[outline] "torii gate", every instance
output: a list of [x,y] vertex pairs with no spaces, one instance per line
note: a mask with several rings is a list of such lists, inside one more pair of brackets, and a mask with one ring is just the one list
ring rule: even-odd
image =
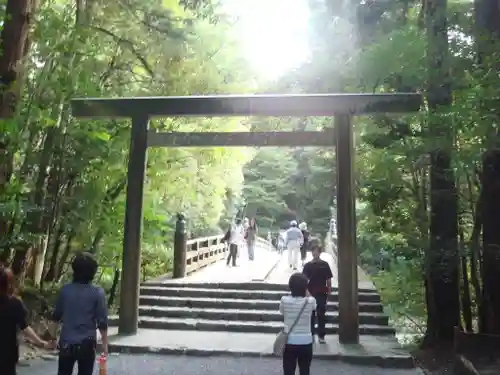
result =
[[[359,343],[358,285],[356,236],[355,187],[353,176],[354,148],[353,130],[351,122],[352,116],[372,113],[407,112],[418,111],[422,103],[422,95],[410,93],[388,94],[338,94],[270,95],[195,96],[175,97],[101,98],[72,99],[72,113],[74,117],[99,118],[131,118],[132,122],[130,153],[128,165],[125,220],[119,317],[119,334],[133,334],[137,332],[140,282],[140,257],[143,210],[143,191],[148,147],[298,147],[303,146],[336,147],[337,189],[338,277],[339,299],[339,342],[344,343]],[[334,126],[320,131],[266,132],[160,132],[149,128],[149,120],[154,117],[180,117],[198,116],[210,117],[221,116],[323,116],[334,117]]]

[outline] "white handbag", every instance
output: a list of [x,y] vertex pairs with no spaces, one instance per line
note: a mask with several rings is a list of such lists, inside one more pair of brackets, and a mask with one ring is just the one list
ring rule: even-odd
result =
[[283,356],[284,351],[286,345],[288,341],[288,336],[290,331],[291,333],[298,322],[300,318],[303,313],[308,302],[307,296],[303,305],[294,322],[290,328],[289,332],[285,332],[285,328],[284,328],[280,331],[276,337],[273,347],[273,354],[276,356]]

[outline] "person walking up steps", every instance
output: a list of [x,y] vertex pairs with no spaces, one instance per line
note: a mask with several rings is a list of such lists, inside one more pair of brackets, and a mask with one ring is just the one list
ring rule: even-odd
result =
[[297,222],[294,220],[290,222],[290,227],[285,233],[285,245],[287,249],[288,253],[288,257],[289,267],[293,269],[293,270],[297,270],[298,256],[299,256],[300,248],[303,244],[304,240],[302,233],[297,226]]
[[[328,297],[331,292],[331,280],[333,276],[329,263],[319,258],[323,249],[320,240],[315,238],[310,241],[310,248],[312,252],[313,259],[304,265],[303,274],[308,278],[308,289],[310,293],[316,300],[316,308],[311,317],[311,329],[312,333],[317,335],[319,343],[325,343],[326,308]],[[315,328],[317,322],[317,330]]]
[[310,375],[310,368],[313,355],[313,337],[310,328],[310,324],[311,316],[316,307],[316,300],[310,296],[307,290],[308,279],[301,273],[294,273],[289,279],[289,284],[290,295],[286,295],[281,298],[279,310],[283,316],[285,330],[288,334],[288,340],[285,346],[283,357],[283,369],[284,375],[295,375],[296,368],[298,364],[300,375]]
[[234,223],[231,227],[226,233],[223,239],[224,243],[226,240],[229,244],[229,254],[227,260],[227,267],[231,264],[234,268],[236,265],[236,260],[238,253],[239,247],[243,244],[244,240],[244,230],[241,219],[237,218]]

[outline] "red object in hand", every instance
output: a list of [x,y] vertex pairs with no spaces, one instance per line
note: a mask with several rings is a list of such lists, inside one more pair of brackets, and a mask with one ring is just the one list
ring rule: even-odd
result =
[[107,357],[103,354],[102,353],[99,359],[99,375],[106,375],[107,373]]

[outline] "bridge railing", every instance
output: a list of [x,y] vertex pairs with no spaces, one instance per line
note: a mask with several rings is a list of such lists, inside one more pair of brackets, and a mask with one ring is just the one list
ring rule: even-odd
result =
[[[172,278],[182,278],[200,269],[225,258],[228,251],[228,245],[222,242],[223,234],[192,239],[187,240],[187,233],[185,227],[185,219],[182,214],[178,214],[177,219],[174,237],[174,246],[173,269]],[[260,237],[256,238],[256,247],[268,250],[273,250],[274,248],[270,241]]]
[[268,239],[265,239],[261,237],[257,237],[256,240],[256,247],[264,248],[269,251],[276,250],[272,244],[270,235],[269,234]]
[[186,274],[189,274],[197,270],[224,258],[228,248],[222,241],[224,235],[215,235],[217,236],[212,236],[193,239],[186,241]]

